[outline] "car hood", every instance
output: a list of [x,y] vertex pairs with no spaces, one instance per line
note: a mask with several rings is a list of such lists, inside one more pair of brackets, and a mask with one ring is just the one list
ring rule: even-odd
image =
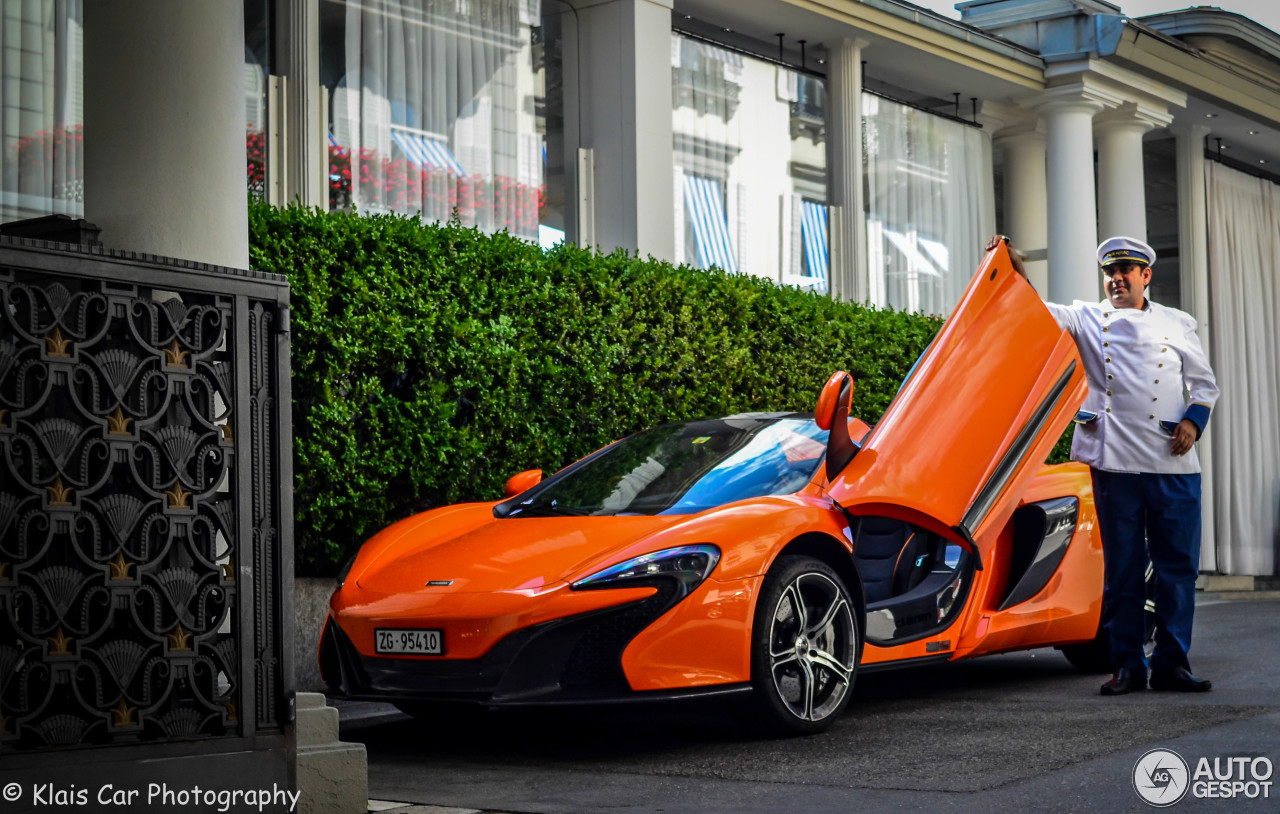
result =
[[[393,593],[425,591],[442,592],[538,591],[576,576],[600,558],[688,519],[685,515],[606,517],[494,518],[489,505],[471,507],[469,512],[440,517],[438,523],[431,522],[431,513],[411,518],[382,532],[395,534],[394,539],[378,541],[383,549],[357,574],[357,584],[364,590]],[[427,582],[450,583],[427,586]]]

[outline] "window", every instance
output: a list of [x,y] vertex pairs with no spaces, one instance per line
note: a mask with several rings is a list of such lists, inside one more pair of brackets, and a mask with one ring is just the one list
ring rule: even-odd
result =
[[725,212],[723,184],[713,179],[703,178],[686,173],[683,177],[683,195],[686,239],[685,262],[700,268],[718,267],[731,272],[737,272],[736,258],[728,229]]
[[798,284],[810,286],[825,291],[828,274],[828,249],[829,243],[828,214],[827,209],[822,203],[804,200],[801,203],[801,227],[800,232],[803,245],[801,279],[796,281]]
[[3,135],[2,180],[0,184],[0,222],[60,213],[80,218],[83,214],[83,151],[82,16],[80,3],[21,2],[4,4],[0,14],[3,92],[0,96],[0,131]]
[[822,79],[676,33],[672,35],[673,129],[675,161],[675,210],[676,256],[699,268],[719,267],[731,272],[755,274],[783,283],[825,290],[827,283],[827,244],[825,125],[825,94]]
[[944,315],[956,304],[982,256],[983,242],[995,229],[989,139],[982,130],[864,92],[862,100],[867,218],[867,240],[870,300],[875,306]]
[[245,53],[244,78],[243,86],[245,95],[247,187],[250,195],[259,200],[267,199],[267,165],[268,97],[267,88],[271,62],[271,0],[244,0]]
[[545,212],[546,116],[544,63],[546,59],[538,0],[321,0],[321,81],[330,94],[330,208],[370,212],[418,213],[427,221],[446,221],[455,215],[462,223],[489,232],[504,230],[535,241]]

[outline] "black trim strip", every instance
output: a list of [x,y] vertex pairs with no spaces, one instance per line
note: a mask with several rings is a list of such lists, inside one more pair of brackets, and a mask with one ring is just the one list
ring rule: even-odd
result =
[[980,552],[975,541],[967,529],[962,525],[953,526],[952,529],[971,550],[975,561],[975,570],[980,571],[984,570]]
[[852,388],[852,377],[846,373],[842,379],[835,410],[828,436],[824,474],[828,482],[832,481],[844,470],[857,454],[859,448],[852,440],[848,430],[848,426]]
[[498,700],[441,695],[398,695],[364,692],[331,695],[347,700],[375,701],[384,703],[420,701],[494,708],[531,707],[556,707],[618,705],[670,702],[691,699],[720,698],[750,694],[753,690],[752,685],[748,683],[731,684],[663,690],[623,692],[610,694],[583,694],[576,696],[566,693],[553,696],[524,699],[502,699]]
[[860,664],[857,671],[861,674],[869,674],[913,667],[944,663],[950,661],[953,656],[953,652],[939,654],[868,664]]
[[1046,424],[1053,409],[1061,399],[1078,363],[1073,359],[1065,371],[1028,421],[1005,454],[955,530],[968,540],[972,540],[973,534],[994,505],[997,498],[1019,467],[1034,440]]
[[496,700],[488,703],[492,707],[616,705],[642,703],[667,702],[699,698],[735,696],[752,692],[752,686],[748,683],[717,685],[666,690],[637,691],[632,694],[624,694],[574,697],[568,694],[542,700]]
[[1254,165],[1216,153],[1206,148],[1204,156],[1207,160],[1214,161],[1227,167],[1274,184],[1280,184],[1280,175],[1263,170]]
[[672,32],[684,38],[741,55],[811,77],[826,80],[826,73],[778,59],[739,45],[729,44],[695,32],[687,28],[673,25]]

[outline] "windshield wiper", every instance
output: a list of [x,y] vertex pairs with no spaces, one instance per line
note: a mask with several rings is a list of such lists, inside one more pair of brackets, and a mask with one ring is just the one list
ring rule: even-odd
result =
[[587,516],[589,512],[579,509],[556,506],[548,504],[536,504],[528,506],[518,506],[509,513],[507,517],[520,516]]

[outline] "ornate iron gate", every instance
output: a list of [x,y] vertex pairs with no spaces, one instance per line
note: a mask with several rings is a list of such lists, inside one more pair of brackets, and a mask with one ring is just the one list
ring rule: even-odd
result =
[[129,745],[134,760],[163,753],[182,740],[184,755],[283,747],[285,730],[292,719],[292,556],[287,283],[278,276],[67,245],[0,239],[0,759],[13,769],[55,751],[64,763],[67,750]]

